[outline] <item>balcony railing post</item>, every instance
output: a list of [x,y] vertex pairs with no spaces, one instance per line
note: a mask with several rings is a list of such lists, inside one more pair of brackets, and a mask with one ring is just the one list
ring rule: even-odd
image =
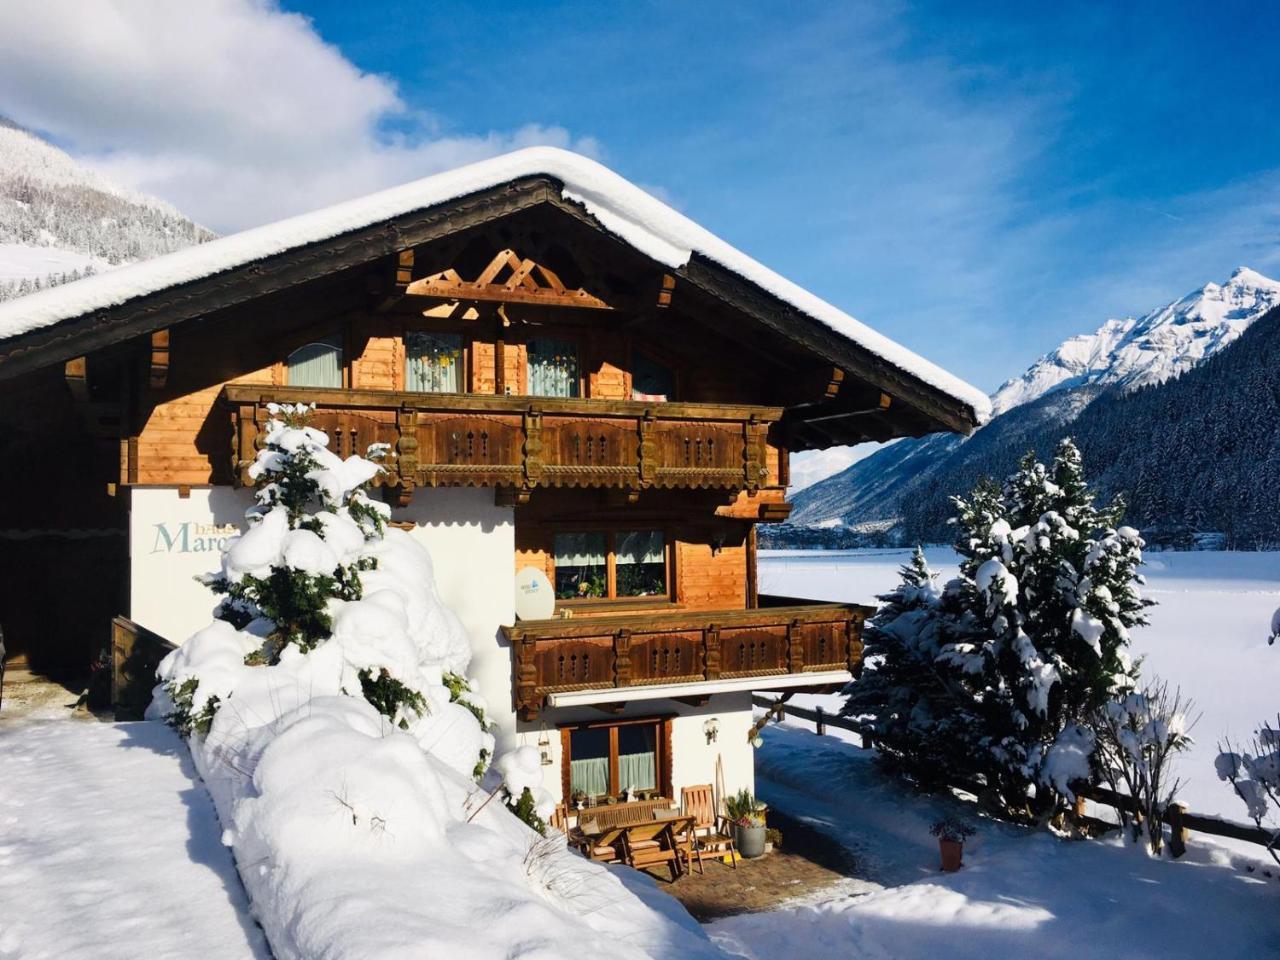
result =
[[805,630],[799,619],[792,619],[787,626],[787,659],[789,673],[802,673],[804,669],[803,635]]
[[704,678],[709,681],[719,680],[721,668],[720,628],[718,624],[710,623],[703,632]]
[[536,660],[536,641],[532,638],[521,635],[517,641],[516,646],[517,679],[516,686],[516,708],[522,719],[529,721],[535,719],[538,714],[540,705],[537,693],[538,674]]
[[530,406],[525,412],[522,419],[523,439],[522,437],[523,470],[525,487],[537,486],[543,478],[543,467],[542,452],[543,448],[542,429],[542,412],[537,406]]
[[631,631],[627,629],[620,629],[615,633],[613,645],[614,663],[614,687],[625,687],[631,685],[631,666],[630,657]]

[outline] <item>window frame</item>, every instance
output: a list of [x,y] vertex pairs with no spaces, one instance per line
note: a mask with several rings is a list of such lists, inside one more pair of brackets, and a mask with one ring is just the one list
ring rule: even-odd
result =
[[[621,798],[625,786],[620,783],[619,765],[618,730],[623,726],[650,725],[655,728],[655,786],[653,792],[665,799],[672,799],[672,768],[673,764],[671,727],[673,714],[658,715],[624,719],[566,723],[559,725],[561,740],[562,803],[571,804],[572,780],[571,764],[572,758],[572,732],[580,730],[605,728],[609,730],[609,793],[600,796]],[[592,806],[600,806],[599,797]]]
[[[671,604],[675,602],[673,591],[674,586],[673,563],[674,557],[673,542],[666,525],[639,523],[633,524],[565,524],[550,531],[548,555],[550,559],[552,587],[554,592],[556,559],[555,539],[557,535],[572,534],[603,534],[605,538],[606,595],[602,597],[568,598],[556,598],[556,605],[576,606],[607,605],[611,606],[628,604],[639,605]],[[663,538],[664,592],[660,594],[621,596],[617,594],[617,564],[616,548],[618,535],[639,532],[656,532]]]

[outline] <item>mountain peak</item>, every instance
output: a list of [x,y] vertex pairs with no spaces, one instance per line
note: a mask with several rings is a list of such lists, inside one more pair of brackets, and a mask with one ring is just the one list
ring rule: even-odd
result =
[[1130,389],[1161,382],[1184,372],[1196,363],[1235,340],[1257,317],[1280,304],[1280,283],[1241,265],[1224,284],[1210,282],[1182,298],[1136,319],[1108,320],[1093,333],[1071,337],[1054,350],[1038,359],[1024,374],[1003,384],[992,396],[993,417],[1051,392],[1087,384],[1118,385]]

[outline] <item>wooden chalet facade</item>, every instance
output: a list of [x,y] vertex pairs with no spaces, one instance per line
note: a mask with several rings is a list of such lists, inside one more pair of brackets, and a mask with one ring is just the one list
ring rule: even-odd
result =
[[[664,793],[720,775],[726,789],[751,785],[750,691],[839,685],[859,668],[864,607],[764,597],[757,586],[756,524],[785,520],[790,452],[941,430],[969,431],[983,414],[980,396],[850,320],[847,330],[813,314],[802,290],[753,280],[720,242],[594,163],[559,151],[535,149],[0,306],[0,622],[11,650],[24,651],[38,670],[83,670],[105,641],[111,617],[121,614],[177,643],[205,623],[213,603],[191,576],[211,569],[250,500],[245,471],[261,443],[269,402],[307,401],[343,456],[385,442],[395,453],[380,484],[395,520],[431,550],[442,595],[467,625],[475,648],[474,672],[505,737],[541,747],[551,788],[570,794]],[[528,565],[544,571],[558,596],[554,618],[524,622],[514,617],[514,575]]]

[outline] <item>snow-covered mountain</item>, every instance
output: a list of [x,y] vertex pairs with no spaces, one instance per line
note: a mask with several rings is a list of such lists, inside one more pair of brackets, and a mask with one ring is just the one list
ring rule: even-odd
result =
[[212,239],[214,234],[189,220],[164,201],[122,188],[34,134],[0,117],[0,300],[8,298]]
[[947,496],[962,490],[940,489],[938,471],[945,461],[948,476],[965,476],[990,460],[991,450],[1018,445],[1023,438],[1075,420],[1099,395],[1112,388],[1128,391],[1175,378],[1235,341],[1259,317],[1280,304],[1280,283],[1242,266],[1223,284],[1211,283],[1139,318],[1106,321],[1095,333],[1072,337],[1033,364],[1022,376],[1008,381],[992,395],[993,419],[969,439],[947,434],[898,441],[795,494],[791,526],[825,529],[845,529],[863,533],[882,532],[900,517],[903,500],[936,500],[943,511]]
[[1280,283],[1242,266],[1223,284],[1211,283],[1140,318],[1110,319],[1093,333],[1074,336],[1038,360],[1020,377],[1007,381],[992,395],[993,417],[1053,391],[1089,384],[1119,384],[1128,389],[1161,382],[1180,374],[1237,338],[1253,320],[1280,303]]

